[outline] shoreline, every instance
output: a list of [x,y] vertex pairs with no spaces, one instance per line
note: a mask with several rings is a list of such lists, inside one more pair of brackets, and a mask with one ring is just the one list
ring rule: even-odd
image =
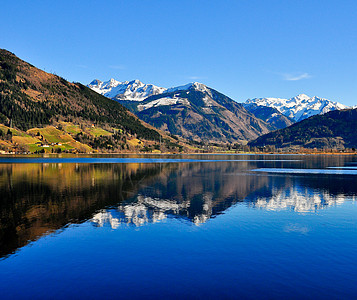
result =
[[271,152],[267,153],[261,152],[210,152],[198,153],[196,152],[178,153],[167,152],[163,153],[153,153],[131,152],[117,152],[113,153],[101,152],[96,153],[0,153],[0,157],[5,156],[35,156],[39,157],[60,156],[85,156],[90,155],[88,156],[97,155],[138,155],[142,156],[171,155],[179,156],[192,155],[334,155],[338,156],[349,155],[357,155],[357,152],[313,152],[309,153],[303,152]]

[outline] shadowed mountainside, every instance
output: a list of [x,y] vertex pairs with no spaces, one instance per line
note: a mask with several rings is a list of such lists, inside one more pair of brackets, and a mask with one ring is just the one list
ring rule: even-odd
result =
[[294,124],[289,127],[264,135],[249,143],[250,146],[256,146],[273,145],[278,148],[297,146],[308,148],[335,148],[340,149],[357,147],[357,109],[350,109],[346,110],[337,110],[329,112],[323,115],[316,115],[302,121]]

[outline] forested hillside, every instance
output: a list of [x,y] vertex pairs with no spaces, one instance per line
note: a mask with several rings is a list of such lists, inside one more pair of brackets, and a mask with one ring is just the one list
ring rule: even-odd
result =
[[337,149],[352,148],[357,148],[357,109],[348,109],[346,110],[337,110],[329,112],[323,115],[316,115],[283,129],[266,134],[249,143],[249,146],[261,146],[272,145],[278,148],[284,148],[294,146],[298,146],[306,148],[333,148]]
[[[152,127],[140,120],[119,103],[96,93],[89,88],[79,83],[71,83],[56,75],[45,72],[20,59],[9,51],[0,49],[0,124],[3,124],[0,134],[2,148],[38,144],[47,144],[51,141],[45,139],[40,133],[36,139],[37,130],[48,126],[52,126],[64,134],[68,134],[78,142],[89,145],[92,149],[129,149],[132,145],[127,141],[135,138],[137,148],[144,147],[146,141],[153,141],[148,144],[157,143],[160,139],[160,133]],[[91,128],[103,129],[108,133],[103,136],[98,134],[90,134]],[[70,132],[60,131],[68,125],[79,126],[76,132]],[[20,136],[33,139],[19,139],[15,142],[11,136]],[[36,127],[36,133],[28,131]],[[37,148],[32,146],[31,150]]]

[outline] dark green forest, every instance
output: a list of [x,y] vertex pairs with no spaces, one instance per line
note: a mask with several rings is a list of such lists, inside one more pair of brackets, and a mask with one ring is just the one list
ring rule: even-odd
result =
[[63,119],[77,123],[86,122],[102,126],[106,125],[120,129],[127,133],[135,135],[139,138],[151,140],[159,140],[160,136],[158,132],[143,125],[140,120],[128,112],[128,110],[119,103],[96,93],[89,88],[79,83],[70,83],[57,75],[49,74],[37,69],[16,57],[15,55],[5,50],[0,50],[0,123],[26,131],[31,128],[48,125],[59,119]]
[[266,134],[251,142],[248,145],[253,147],[258,146],[273,145],[278,148],[281,148],[293,146],[299,146],[307,148],[336,148],[357,148],[357,109],[350,109],[348,110],[338,110],[329,112],[323,115],[316,115],[300,122],[294,124],[289,127]]

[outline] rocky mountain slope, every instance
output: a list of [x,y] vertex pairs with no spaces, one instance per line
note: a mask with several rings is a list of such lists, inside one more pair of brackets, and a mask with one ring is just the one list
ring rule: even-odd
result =
[[[106,83],[102,83],[95,80],[88,86],[102,94],[115,99],[128,108],[133,112],[141,119],[155,127],[183,137],[189,139],[208,142],[233,142],[251,140],[261,135],[277,128],[273,125],[266,123],[249,112],[240,104],[226,96],[200,83],[195,82],[182,86],[167,89],[158,87],[151,85],[146,85],[137,80],[129,82],[125,82],[124,86],[116,81],[112,80]],[[112,86],[110,90],[106,87],[111,83]]]
[[[95,91],[105,96],[118,101],[127,107],[141,118],[154,126],[191,139],[204,139],[208,138],[212,141],[221,141],[248,140],[257,135],[262,134],[265,129],[260,129],[256,128],[255,132],[247,133],[250,129],[248,124],[244,133],[239,129],[241,133],[237,134],[237,128],[230,130],[236,133],[231,134],[228,132],[222,134],[222,128],[212,130],[212,126],[206,125],[198,125],[198,131],[209,130],[206,135],[191,133],[192,129],[186,130],[190,127],[192,128],[196,121],[190,120],[190,125],[185,128],[182,125],[185,121],[183,116],[178,117],[177,106],[188,107],[189,103],[186,97],[166,97],[164,95],[180,91],[188,90],[195,86],[195,90],[206,95],[209,88],[207,87],[201,89],[204,85],[197,83],[192,83],[182,86],[167,89],[150,84],[145,84],[137,80],[121,82],[112,79],[108,80],[110,81],[103,82],[99,80],[94,80],[87,86]],[[261,98],[249,99],[243,104],[244,108],[257,118],[265,122],[265,127],[270,131],[285,128],[296,122],[300,121],[316,114],[322,114],[334,110],[347,108],[345,105],[325,99],[317,97],[311,97],[301,94],[290,99],[272,98]],[[203,116],[205,120],[213,118],[212,109],[207,109],[208,105],[204,104],[199,115]],[[175,109],[168,114],[171,116],[175,115],[173,121],[163,110],[167,111],[170,106]],[[213,127],[221,127],[217,122]],[[153,96],[159,96],[156,98],[149,98]],[[236,122],[235,119],[228,123]],[[209,115],[205,113],[209,111]],[[160,116],[156,113],[160,112]]]
[[272,130],[272,126],[266,123],[249,112],[240,104],[234,101],[228,97],[200,83],[194,83],[166,90],[166,92],[161,94],[151,96],[140,102],[126,101],[121,101],[121,103],[129,108],[141,119],[155,127],[183,137],[189,139],[207,142],[233,142],[251,140],[259,136]]
[[302,121],[294,124],[289,127],[266,134],[249,143],[249,146],[261,146],[272,145],[278,148],[293,147],[295,146],[307,148],[332,148],[336,149],[353,148],[357,148],[357,109],[346,109],[344,110],[335,110],[322,115],[316,115]]
[[254,104],[258,106],[262,106],[275,108],[281,113],[287,117],[294,120],[296,122],[303,120],[311,116],[319,114],[323,114],[335,110],[345,109],[348,107],[343,104],[326,99],[317,97],[310,97],[304,94],[301,94],[297,96],[289,99],[275,98],[259,98],[249,99],[245,102],[245,106]]
[[266,106],[260,106],[254,103],[250,103],[250,104],[243,103],[243,104],[246,109],[257,117],[263,120],[273,126],[275,127],[273,128],[280,129],[285,128],[291,125],[295,122],[294,120],[284,115],[275,108]]

